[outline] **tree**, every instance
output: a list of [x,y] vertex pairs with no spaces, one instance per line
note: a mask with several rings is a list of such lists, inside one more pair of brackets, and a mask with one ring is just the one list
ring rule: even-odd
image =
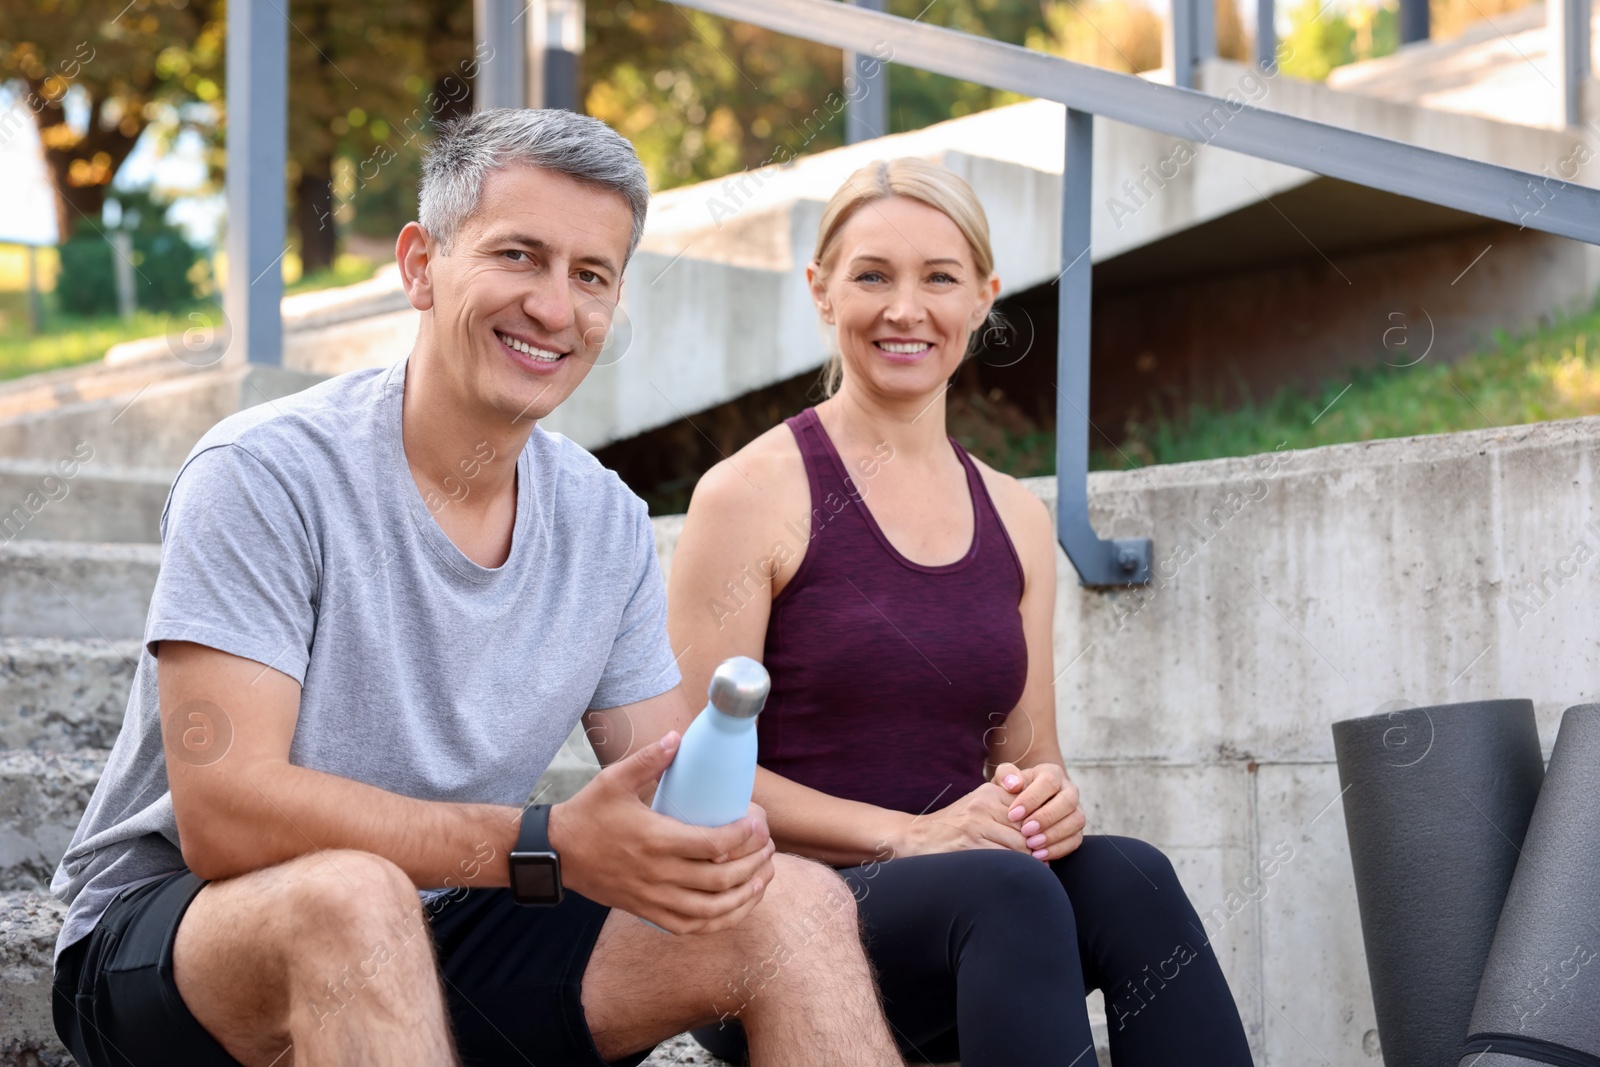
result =
[[[216,101],[221,97],[222,39],[220,0],[37,0],[10,0],[0,31],[0,80],[20,80],[25,84],[24,105],[33,113],[55,197],[59,239],[68,240],[84,219],[97,226],[108,186],[148,125],[163,115],[179,115],[178,105],[194,101]],[[71,89],[81,93],[87,107],[88,125],[80,132],[69,122],[65,101]]]
[[380,150],[418,108],[417,95],[407,87],[408,77],[424,65],[423,39],[435,5],[377,0],[292,0],[289,57],[289,174],[302,269],[306,274],[332,265],[336,247],[333,184],[335,158],[342,154],[382,166],[390,162]]

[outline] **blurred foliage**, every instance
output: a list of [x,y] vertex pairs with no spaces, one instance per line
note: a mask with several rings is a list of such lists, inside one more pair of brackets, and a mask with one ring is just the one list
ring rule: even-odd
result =
[[[1292,76],[1317,81],[1324,80],[1332,69],[1353,62],[1393,54],[1399,47],[1398,3],[1338,6],[1331,0],[1302,0],[1289,11],[1291,30],[1285,41],[1293,50],[1280,64],[1282,70]],[[1531,0],[1430,0],[1430,37],[1435,40],[1447,40],[1458,36],[1470,25],[1526,6]]]
[[[127,234],[130,243],[135,307],[156,311],[169,311],[192,304],[197,297],[192,272],[201,256],[180,230],[165,219],[169,205],[154,198],[148,190],[118,190],[107,198],[107,210],[99,224],[84,224],[76,235],[59,246],[62,280],[56,291],[60,309],[68,315],[89,317],[113,314],[118,310],[117,271],[120,253],[112,243],[113,235]],[[116,218],[116,225],[105,224],[107,218]]]
[[1294,448],[1422,434],[1442,433],[1600,414],[1600,303],[1599,299],[1586,313],[1512,336],[1500,329],[1478,352],[1450,363],[1422,362],[1412,366],[1379,365],[1353,369],[1348,379],[1326,381],[1312,389],[1283,389],[1265,401],[1225,410],[1193,406],[1128,426],[1117,449],[1098,447],[1092,465],[1100,469],[1254,454],[1271,451],[1284,441]]
[[[1027,31],[1026,46],[1085,64],[1130,73],[1157,69],[1163,64],[1163,21],[1160,15],[1137,0],[1096,0],[1086,3],[1063,0],[1043,0],[1044,25]],[[1252,41],[1247,35],[1234,0],[1214,0],[1218,55],[1243,62],[1251,57]]]
[[285,285],[286,295],[323,289],[346,286],[370,279],[375,274],[379,264],[373,259],[349,253],[340,253],[331,266],[311,273],[302,273],[293,281]]
[[1295,77],[1316,81],[1324,80],[1332,69],[1352,62],[1386,55],[1396,51],[1399,42],[1397,5],[1355,6],[1348,9],[1333,8],[1326,0],[1301,0],[1290,11],[1291,30],[1284,42],[1289,48],[1279,65],[1283,72]]
[[[107,187],[147,126],[155,122],[204,124],[203,109],[185,109],[184,105],[220,101],[223,61],[222,0],[7,0],[0,24],[0,81],[20,81],[24,87],[23,108],[32,115],[43,145],[46,165],[57,196],[57,224],[61,240],[71,237],[83,219],[98,219]],[[70,88],[80,91],[88,112],[87,127],[79,130],[70,123],[64,102]]]
[[[114,314],[76,315],[65,309],[66,287],[41,294],[45,313],[41,329],[37,335],[29,332],[25,292],[2,286],[7,279],[0,275],[0,380],[101,359],[113,344],[188,330],[197,323],[217,321],[216,291],[208,285],[210,265],[202,258],[189,275],[201,297],[177,304],[165,312],[141,306],[129,321]],[[378,264],[362,257],[342,253],[332,268],[302,277],[285,287],[291,293],[351,284],[372,276]]]
[[208,320],[215,315],[215,305],[197,301],[188,307],[165,313],[142,309],[127,321],[113,314],[89,317],[69,316],[60,311],[55,294],[45,294],[45,316],[41,333],[28,334],[22,293],[0,292],[0,308],[5,327],[0,329],[0,380],[101,359],[114,344],[180,331],[190,324],[186,316],[188,311],[200,309],[206,312]]
[[1528,6],[1534,0],[1430,0],[1430,34],[1433,39],[1446,40],[1459,36],[1466,28],[1475,23]]
[[[842,51],[679,7],[663,0],[623,0],[611,5],[589,4],[582,93],[587,112],[610,123],[634,143],[657,190],[707,180],[841,145],[844,137],[844,79]],[[901,132],[1021,99],[1012,94],[892,64],[889,69],[890,129],[884,132]],[[1037,0],[889,0],[889,13],[1017,44],[1044,27]],[[875,55],[892,56],[892,42],[877,42]]]
[[[335,255],[335,222],[349,221],[369,184],[378,214],[413,217],[416,162],[437,118],[471,107],[472,5],[433,0],[290,0],[287,190],[295,224],[294,246],[313,270],[328,266]],[[22,82],[23,106],[37,125],[57,196],[58,228],[65,241],[84,219],[96,219],[118,169],[146,131],[167,143],[184,127],[199,131],[210,147],[211,186],[219,189],[225,164],[225,4],[218,0],[8,0],[0,27],[0,81]],[[87,129],[77,130],[67,121],[69,90],[81,94],[89,115]],[[333,194],[334,163],[344,158],[355,174],[342,200]]]

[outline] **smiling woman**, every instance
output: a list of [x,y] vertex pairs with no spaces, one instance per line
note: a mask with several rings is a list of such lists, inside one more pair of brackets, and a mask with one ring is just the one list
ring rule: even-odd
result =
[[[759,437],[700,479],[685,517],[669,580],[669,628],[688,689],[697,692],[723,657],[748,654],[765,662],[773,687],[760,721],[756,795],[780,848],[836,865],[854,893],[901,1054],[921,1061],[1023,1067],[1094,1060],[1084,991],[1100,987],[1115,1007],[1110,1048],[1118,1065],[1233,1067],[1251,1060],[1233,998],[1170,861],[1153,846],[1130,838],[1090,834],[1057,739],[1052,644],[1057,549],[1049,513],[1018,481],[973,458],[946,432],[946,390],[990,315],[999,286],[982,207],[962,178],[925,160],[902,159],[870,164],[849,177],[825,209],[807,281],[832,351],[827,398]],[[740,1063],[746,1050],[732,1024],[694,1032],[709,1050]],[[850,472],[886,453],[868,500]],[[1170,973],[1159,998],[1144,986],[1164,964]],[[799,551],[777,551],[801,514]],[[739,593],[738,611],[716,609],[723,593]],[[758,576],[741,569],[747,560],[771,558]]]
[[[969,185],[945,168],[917,159],[908,158],[874,163],[856,173],[830,201],[821,220],[815,260],[807,275],[824,324],[838,325],[827,294],[827,280],[836,274],[847,228],[859,236],[865,228],[876,231],[877,240],[851,257],[842,270],[854,288],[842,296],[889,292],[891,266],[900,265],[928,272],[922,283],[925,292],[951,298],[938,302],[946,320],[950,311],[982,312],[980,319],[964,331],[972,341],[982,336],[978,326],[993,316],[993,302],[999,291],[984,211]],[[918,364],[933,348],[927,338],[884,336],[871,342],[891,363]],[[847,327],[824,332],[831,353],[823,374],[824,395],[832,396],[840,385]],[[937,233],[949,252],[961,247],[967,255],[934,254],[906,235]],[[898,248],[903,264],[892,264],[878,248]],[[970,341],[960,354],[969,355]]]

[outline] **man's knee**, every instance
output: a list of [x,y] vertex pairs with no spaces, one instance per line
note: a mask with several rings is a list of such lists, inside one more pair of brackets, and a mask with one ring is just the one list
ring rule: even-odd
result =
[[409,878],[394,863],[375,854],[352,850],[330,850],[303,857],[281,867],[273,881],[274,901],[286,927],[295,936],[315,940],[348,941],[402,943],[428,931],[419,897]]
[[779,853],[773,857],[775,875],[757,914],[764,913],[761,934],[769,936],[773,934],[803,943],[822,938],[859,942],[859,929],[854,896],[845,880],[832,868],[810,859]]

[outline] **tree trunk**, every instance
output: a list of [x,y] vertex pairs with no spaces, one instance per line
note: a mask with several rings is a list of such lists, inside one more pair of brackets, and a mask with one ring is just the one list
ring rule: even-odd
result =
[[64,242],[76,233],[80,223],[98,230],[106,192],[114,175],[136,144],[145,124],[130,114],[117,126],[106,130],[101,122],[104,99],[91,99],[88,128],[82,138],[75,136],[68,124],[60,95],[51,101],[45,94],[44,82],[29,79],[29,106],[34,112],[49,177],[54,193],[59,242]]
[[321,158],[304,162],[296,190],[296,220],[300,241],[300,253],[303,276],[332,266],[336,249],[336,236],[333,217],[332,162],[331,158]]

